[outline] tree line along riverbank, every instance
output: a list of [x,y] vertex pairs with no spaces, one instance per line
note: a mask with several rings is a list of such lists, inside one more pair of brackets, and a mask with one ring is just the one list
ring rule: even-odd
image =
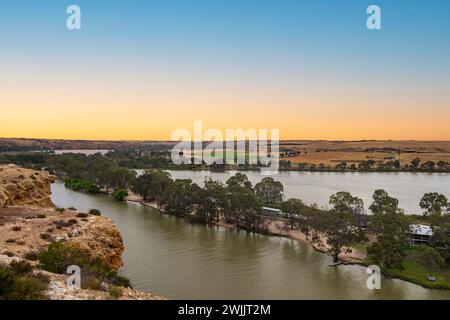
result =
[[[299,198],[284,199],[282,183],[268,177],[253,186],[244,174],[238,173],[224,183],[209,179],[200,187],[189,179],[181,179],[173,180],[168,173],[157,169],[146,170],[141,176],[107,157],[97,154],[88,156],[76,154],[36,156],[20,155],[10,156],[8,160],[26,166],[47,170],[65,180],[66,186],[74,190],[90,193],[109,192],[118,201],[124,201],[130,191],[136,194],[145,202],[156,202],[163,213],[181,217],[197,223],[222,224],[260,233],[301,234],[304,240],[331,256],[333,263],[337,263],[349,252],[358,250],[365,252],[361,264],[378,264],[385,273],[429,287],[446,289],[450,288],[449,246],[450,238],[449,234],[450,226],[449,214],[450,206],[446,197],[435,193],[426,193],[419,204],[424,210],[423,216],[407,216],[398,205],[398,201],[383,190],[376,190],[373,196],[373,202],[369,208],[372,214],[368,216],[363,214],[363,204],[362,200],[344,191],[331,195],[329,202],[332,209],[326,210],[313,206],[305,205]],[[431,226],[433,233],[427,245],[417,246],[410,246],[410,224],[420,222]],[[269,207],[279,209],[284,213],[279,226],[274,226],[273,220],[262,214],[261,207]],[[436,281],[428,281],[430,274]]]
[[[420,153],[414,158],[406,162],[390,157],[384,159],[333,160],[325,162],[321,162],[316,159],[312,162],[305,160],[298,159],[288,151],[280,152],[279,171],[320,172],[417,172],[440,173],[450,173],[450,163],[444,159],[434,161],[428,159],[429,155],[421,157]],[[148,150],[138,150],[130,149],[109,151],[105,153],[103,151],[105,157],[122,167],[131,168],[173,170],[207,170],[216,171],[239,170],[259,170],[264,166],[259,163],[252,165],[248,164],[249,155],[248,151],[244,156],[247,162],[244,164],[215,164],[208,165],[204,162],[200,164],[196,164],[194,160],[195,156],[185,158],[192,161],[188,164],[174,164],[171,159],[171,150],[166,146],[155,146]],[[46,151],[32,152],[11,151],[4,153],[0,153],[0,163],[20,162],[22,165],[30,162],[37,163],[43,163],[54,156],[59,156],[62,154],[55,154],[51,149]],[[221,155],[225,158],[227,153],[225,150]],[[91,150],[93,155],[96,150]],[[67,154],[73,151],[67,150]],[[238,156],[236,150],[234,156]],[[100,149],[98,153],[102,153]]]

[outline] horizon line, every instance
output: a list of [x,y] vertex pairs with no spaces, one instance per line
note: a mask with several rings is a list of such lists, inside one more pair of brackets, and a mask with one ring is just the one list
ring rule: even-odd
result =
[[[73,141],[112,142],[181,142],[184,140],[174,140],[142,139],[78,139],[56,138],[38,138],[16,137],[0,137],[0,140],[42,140],[65,141]],[[407,141],[422,142],[450,142],[450,139],[433,139],[429,140],[423,139],[348,139],[350,140],[342,139],[279,139],[280,142],[301,141],[313,141],[342,142],[403,142]],[[212,141],[214,140],[200,140],[206,142]],[[216,141],[219,142],[226,142],[227,140]],[[245,141],[254,141],[246,139]],[[199,140],[190,140],[194,142]],[[241,140],[232,140],[235,141],[243,141]]]

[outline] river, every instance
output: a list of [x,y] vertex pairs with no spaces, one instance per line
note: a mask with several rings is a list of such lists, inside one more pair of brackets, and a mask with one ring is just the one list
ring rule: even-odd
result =
[[182,219],[163,215],[155,210],[136,203],[124,203],[113,201],[111,197],[104,195],[89,195],[72,191],[64,187],[63,183],[58,181],[52,185],[52,200],[58,207],[75,207],[83,211],[93,208],[99,208],[105,216],[110,217],[119,228],[124,238],[125,250],[123,257],[124,265],[120,270],[123,275],[130,278],[135,288],[141,290],[164,296],[170,299],[440,299],[450,299],[450,291],[429,290],[400,280],[383,278],[381,290],[369,290],[366,286],[366,269],[360,266],[349,266],[329,267],[330,257],[314,250],[306,244],[284,238],[267,236],[199,224],[191,224]]
[[[400,207],[404,209],[406,214],[422,214],[423,210],[419,206],[420,199],[426,192],[437,192],[445,195],[450,199],[450,173],[420,173],[402,172],[396,173],[356,172],[281,172],[271,177],[283,183],[285,198],[293,197],[302,199],[307,205],[316,204],[327,209],[329,196],[339,191],[348,191],[362,199],[367,209],[372,202],[372,196],[374,191],[381,188],[386,190],[390,195],[398,199]],[[190,179],[202,186],[206,176],[224,182],[237,172],[235,171],[221,172],[199,171],[168,171],[174,179]],[[264,178],[258,171],[243,171],[254,185]]]

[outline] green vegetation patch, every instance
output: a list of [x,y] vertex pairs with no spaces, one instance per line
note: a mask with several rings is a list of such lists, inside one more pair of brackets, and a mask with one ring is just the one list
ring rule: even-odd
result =
[[82,287],[84,288],[97,290],[101,283],[104,282],[112,285],[126,287],[131,287],[130,281],[126,278],[121,276],[100,258],[91,259],[79,249],[71,247],[71,246],[64,242],[57,242],[49,245],[44,251],[39,254],[40,268],[47,271],[60,274],[65,274],[68,267],[75,264],[81,268],[82,276]]
[[128,192],[127,191],[123,189],[119,189],[112,193],[113,198],[117,201],[124,201],[124,199],[128,196]]
[[84,180],[74,179],[66,179],[65,182],[65,187],[69,188],[75,191],[79,191],[87,193],[100,193],[100,191],[99,187],[90,182]]
[[41,278],[33,275],[31,265],[25,262],[14,262],[10,267],[0,266],[0,300],[42,300],[47,299],[45,292],[49,284]]
[[[385,268],[383,272],[388,275],[394,277],[420,285],[427,288],[442,289],[450,290],[450,266],[446,265],[441,268],[438,268],[430,272],[429,267],[424,265],[423,259],[421,257],[427,249],[425,246],[417,246],[413,247],[410,247],[405,258],[404,259],[402,264],[403,270]],[[437,281],[429,281],[427,277],[431,274]]]

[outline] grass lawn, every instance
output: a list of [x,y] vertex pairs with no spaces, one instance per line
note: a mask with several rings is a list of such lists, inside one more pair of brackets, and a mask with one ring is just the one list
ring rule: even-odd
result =
[[419,247],[412,247],[409,251],[403,263],[404,269],[403,271],[386,269],[382,270],[389,275],[408,281],[421,285],[428,288],[446,289],[450,289],[450,266],[447,265],[437,272],[433,270],[432,274],[437,280],[433,282],[427,279],[429,272],[426,267],[418,262],[415,258],[420,254],[421,248]]

